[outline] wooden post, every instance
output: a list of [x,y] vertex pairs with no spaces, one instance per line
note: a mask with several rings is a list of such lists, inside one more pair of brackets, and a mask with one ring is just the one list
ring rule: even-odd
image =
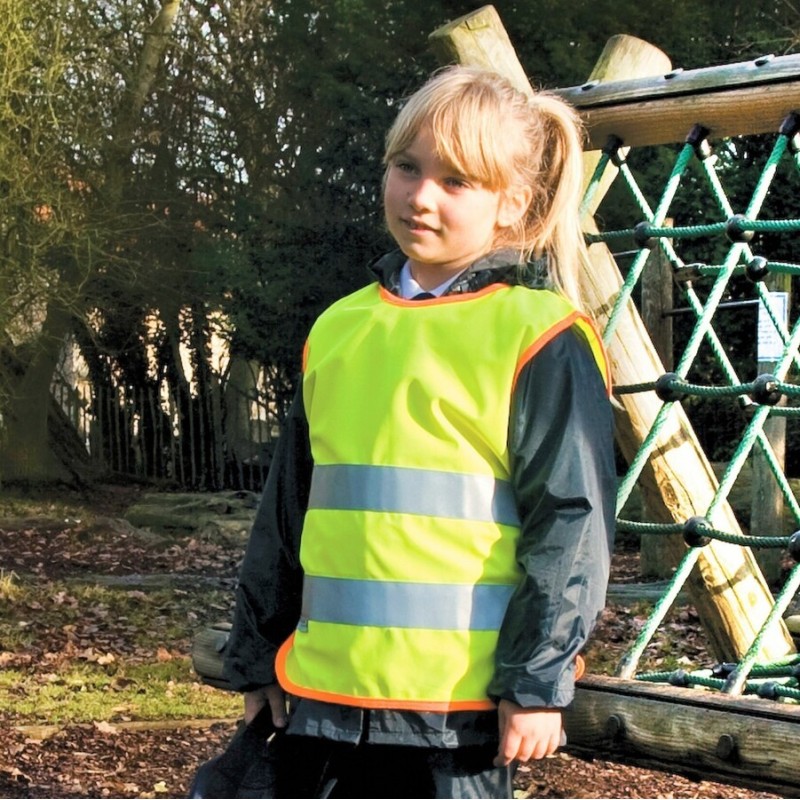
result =
[[[774,536],[784,535],[784,500],[768,462],[757,445],[752,451],[752,491],[750,531],[753,535]],[[786,436],[786,417],[769,416],[764,423],[764,433],[771,445],[776,459],[781,468],[785,468]],[[781,551],[776,549],[763,549],[757,551],[756,555],[765,578],[771,582],[778,582],[781,574]],[[787,293],[787,304],[791,305],[791,276],[787,274],[771,274],[767,277],[766,284],[768,291],[779,291]],[[759,356],[758,365],[758,374],[771,374],[777,365],[775,361],[763,360]]]
[[[650,336],[657,354],[667,372],[674,369],[673,345],[673,326],[671,313],[673,309],[673,281],[671,267],[668,259],[660,247],[654,247],[650,253],[641,276],[641,312],[644,325]],[[672,227],[672,219],[666,218],[661,227]]]
[[[656,247],[651,251],[641,277],[641,306],[643,323],[651,338],[657,354],[664,366],[665,371],[672,371],[674,363],[673,352],[673,326],[670,314],[673,308],[673,279],[669,261],[660,247]],[[640,543],[640,575],[644,577],[670,578],[676,565],[664,536],[656,534],[643,534]],[[672,226],[672,219],[664,219],[663,226]]]
[[[687,586],[717,658],[730,661],[740,658],[749,648],[774,601],[751,553],[746,549],[714,541],[703,549]],[[649,507],[659,522],[685,521],[692,516],[705,514],[718,482],[682,409],[676,405],[640,480]],[[442,61],[487,66],[508,76],[522,91],[533,92],[526,79],[523,86],[520,76],[524,74],[494,7],[486,6],[431,33],[431,45]],[[608,352],[615,382],[621,385],[652,381],[665,372],[632,302],[623,310]],[[607,247],[599,243],[591,247],[592,270],[582,276],[585,303],[602,325],[609,315],[622,284],[622,277]],[[617,439],[623,452],[629,460],[645,438],[662,404],[652,392],[624,396],[617,418]],[[621,42],[630,76],[636,75],[636,50],[649,62],[656,48],[628,36],[611,39],[589,80],[603,80],[617,62],[613,52]],[[764,637],[760,657],[770,660],[795,651],[791,637],[781,621]],[[723,504],[712,523],[730,532],[740,532],[739,524],[728,504]],[[680,537],[667,537],[676,556],[686,549]],[[596,233],[594,222],[588,218],[585,230]]]

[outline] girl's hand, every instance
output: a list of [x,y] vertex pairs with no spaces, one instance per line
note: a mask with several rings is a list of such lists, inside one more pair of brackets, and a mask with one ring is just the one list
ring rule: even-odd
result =
[[497,756],[494,761],[495,766],[506,766],[513,761],[525,762],[531,759],[540,759],[553,754],[561,744],[562,730],[561,711],[557,709],[541,708],[526,709],[508,700],[501,700],[498,707],[500,742]]
[[244,720],[246,724],[250,723],[266,704],[269,704],[273,723],[276,728],[285,728],[287,723],[286,702],[286,696],[279,684],[275,683],[257,690],[244,693]]

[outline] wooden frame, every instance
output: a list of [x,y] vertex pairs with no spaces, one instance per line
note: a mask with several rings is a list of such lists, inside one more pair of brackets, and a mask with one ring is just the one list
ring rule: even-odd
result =
[[685,771],[706,779],[713,778],[736,782],[757,789],[768,789],[775,792],[793,792],[794,797],[800,796],[800,772],[797,768],[796,754],[800,748],[800,707],[748,696],[735,698],[710,691],[588,675],[576,685],[576,700],[564,715],[568,742],[579,750],[587,750],[593,754],[634,761],[672,770],[678,765]]
[[[800,781],[795,755],[800,744],[800,707],[754,697],[732,697],[698,689],[688,689],[623,679],[588,676],[577,684],[575,700],[564,719],[572,746],[689,772],[737,781],[748,786],[798,792]],[[622,139],[626,146],[681,142],[695,122],[705,126],[715,137],[777,131],[785,117],[800,105],[800,57],[768,58],[745,64],[684,73],[672,71],[668,58],[654,47],[632,37],[618,36],[610,40],[585,86],[556,91],[579,109],[590,133],[590,148],[603,148],[610,133]],[[772,607],[773,598],[749,549],[713,542],[703,549],[687,586],[717,659],[735,662],[746,652]],[[678,409],[665,427],[640,479],[650,513],[662,522],[681,521],[703,513],[718,483],[686,416]],[[490,68],[505,75],[520,91],[533,91],[494,8],[486,6],[431,33],[431,45],[442,63],[459,63]],[[628,303],[608,347],[615,382],[627,384],[654,380],[665,371],[633,304]],[[592,273],[582,276],[583,300],[600,321],[607,318],[623,280],[606,246],[592,245]],[[624,395],[617,419],[617,442],[629,458],[644,438],[662,403],[646,392],[641,396]],[[760,656],[766,662],[795,652],[795,645],[782,621],[765,635]],[[721,505],[722,527],[737,533],[740,524],[727,503]],[[584,156],[586,174],[590,176],[600,154],[590,149]],[[686,549],[680,537],[667,537],[677,559]],[[586,231],[596,231],[593,219],[586,219]],[[606,187],[596,192],[592,214]]]

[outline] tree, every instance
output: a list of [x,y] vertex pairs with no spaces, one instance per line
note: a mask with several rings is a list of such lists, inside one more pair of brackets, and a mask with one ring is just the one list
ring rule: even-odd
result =
[[[366,280],[365,263],[391,244],[383,229],[380,206],[383,137],[401,102],[436,65],[426,46],[431,29],[482,4],[442,0],[422,5],[410,0],[227,0],[210,4],[204,0],[82,3],[71,0],[0,0],[0,41],[6,60],[0,76],[0,264],[0,402],[3,479],[65,476],[64,459],[54,458],[46,423],[57,418],[48,390],[66,336],[77,341],[94,383],[132,397],[132,416],[123,422],[148,437],[171,422],[136,394],[168,392],[211,424],[231,382],[252,381],[242,363],[257,363],[269,375],[270,405],[279,418],[296,384],[303,341],[316,315],[333,300]],[[667,16],[653,4],[541,0],[523,4],[499,0],[496,4],[529,74],[542,86],[563,86],[582,81],[609,35],[628,31],[655,42],[684,67],[703,66],[747,53],[794,46],[797,13],[783,0],[722,5],[676,0]],[[211,356],[211,336],[226,336],[233,361],[225,372]],[[558,27],[541,23],[558,17]]]
[[[3,353],[0,375],[3,428],[1,454],[5,479],[65,478],[65,464],[54,458],[48,433],[48,418],[51,411],[50,384],[63,343],[73,323],[91,307],[84,293],[99,271],[109,268],[117,242],[137,226],[125,217],[124,198],[128,165],[134,149],[133,128],[154,81],[179,5],[178,0],[166,0],[156,11],[137,48],[138,65],[116,59],[120,42],[104,39],[115,10],[108,6],[89,8],[71,2],[21,4],[3,1],[0,38],[9,57],[0,88],[0,127],[7,131],[0,159],[9,171],[2,206],[5,229],[2,280],[13,289],[7,296],[19,298],[19,307],[5,303]],[[114,24],[131,22],[118,14]],[[24,313],[33,306],[35,318]]]

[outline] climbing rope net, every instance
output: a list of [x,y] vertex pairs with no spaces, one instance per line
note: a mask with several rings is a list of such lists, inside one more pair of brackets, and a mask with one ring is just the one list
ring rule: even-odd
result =
[[[694,321],[678,366],[651,382],[615,387],[615,394],[654,392],[663,403],[621,482],[617,500],[617,515],[623,510],[675,404],[693,396],[707,399],[736,398],[746,414],[747,424],[705,514],[674,524],[656,524],[617,518],[617,530],[641,534],[682,534],[688,548],[637,638],[621,660],[617,672],[620,677],[716,690],[729,695],[754,694],[767,698],[800,702],[800,655],[788,656],[776,663],[758,663],[765,634],[784,616],[800,586],[800,530],[790,535],[747,535],[716,529],[710,521],[731,490],[755,447],[763,454],[796,527],[800,529],[800,507],[765,432],[764,423],[771,415],[800,416],[800,387],[786,380],[791,369],[799,367],[800,320],[789,327],[774,306],[765,279],[771,274],[800,275],[800,265],[766,258],[753,251],[754,236],[800,232],[799,219],[759,219],[778,168],[788,163],[792,175],[800,170],[800,116],[793,113],[784,120],[743,212],[736,212],[724,189],[707,131],[696,124],[680,149],[657,205],[652,209],[639,186],[618,139],[610,137],[584,196],[583,211],[589,209],[608,168],[617,167],[616,182],[621,180],[642,219],[630,228],[587,235],[588,244],[602,242],[609,246],[633,239],[633,258],[602,335],[607,345],[614,335],[623,310],[630,301],[653,249],[659,247],[669,266]],[[771,610],[746,653],[737,663],[719,663],[711,668],[637,673],[643,654],[678,597],[704,546],[713,540],[754,548],[782,548],[795,562],[778,593]],[[715,318],[733,281],[743,275],[750,281],[780,344],[773,370],[748,382],[740,380],[715,326]],[[696,176],[698,168],[720,222],[672,227],[666,224],[677,193],[691,166]],[[678,252],[680,243],[691,240],[723,243],[724,256],[719,264],[686,263]],[[709,346],[725,380],[719,385],[705,385],[687,380],[703,344]]]

